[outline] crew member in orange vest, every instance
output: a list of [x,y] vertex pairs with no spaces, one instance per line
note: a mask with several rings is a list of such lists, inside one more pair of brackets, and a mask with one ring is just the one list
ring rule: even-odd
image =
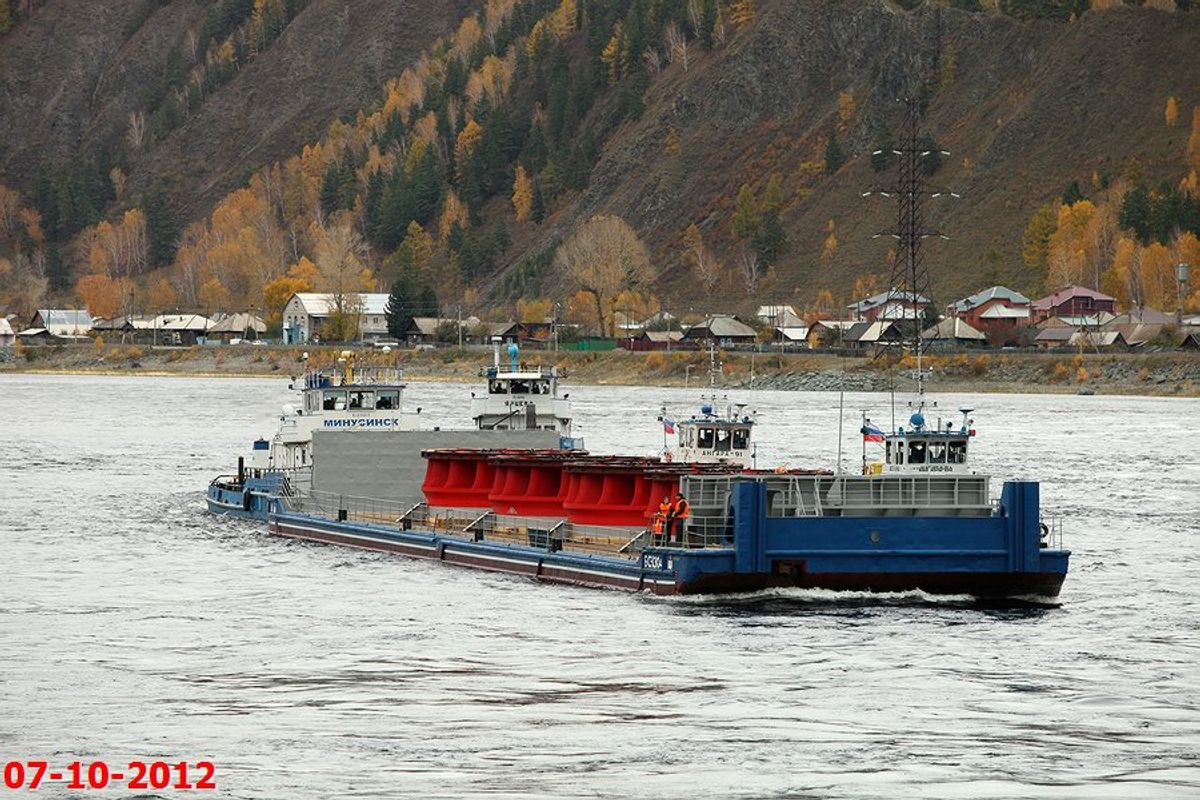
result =
[[687,501],[681,493],[677,493],[671,508],[670,517],[670,532],[673,533],[676,543],[682,545],[685,525],[685,521],[690,515],[690,506]]
[[672,507],[669,497],[664,496],[656,513],[653,520],[653,540],[655,544],[661,544],[665,543],[668,532],[667,527]]

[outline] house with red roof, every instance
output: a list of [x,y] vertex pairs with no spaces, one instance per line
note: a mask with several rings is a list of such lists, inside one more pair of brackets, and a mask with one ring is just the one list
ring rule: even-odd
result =
[[964,322],[973,329],[982,333],[993,343],[1003,343],[1013,338],[1017,329],[1030,324],[1032,312],[1030,300],[1022,294],[1003,286],[994,286],[955,302],[950,307],[952,316]]
[[1097,318],[1102,320],[1110,315],[1115,315],[1115,298],[1098,291],[1077,285],[1070,285],[1059,290],[1048,296],[1032,302],[1031,306],[1036,322],[1052,317],[1069,318]]

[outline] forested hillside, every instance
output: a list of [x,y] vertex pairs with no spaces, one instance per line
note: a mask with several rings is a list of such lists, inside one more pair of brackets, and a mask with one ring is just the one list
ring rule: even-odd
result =
[[[1200,16],[1176,0],[1138,7],[1103,1],[1001,0],[1000,4],[733,0],[488,0],[483,5],[309,0],[202,0],[117,4],[0,2],[0,101],[19,113],[0,115],[0,301],[23,313],[49,296],[83,301],[97,314],[134,310],[260,308],[276,316],[291,291],[389,290],[412,305],[482,313],[543,315],[553,301],[591,328],[608,329],[615,312],[730,310],[783,300],[822,314],[887,280],[889,245],[872,235],[889,226],[892,208],[861,193],[890,179],[888,148],[901,117],[900,95],[920,98],[931,152],[923,165],[932,184],[955,189],[963,198],[931,206],[931,224],[952,236],[928,250],[934,295],[943,302],[998,280],[1031,293],[1072,281],[1106,288],[1126,301],[1174,307],[1170,266],[1181,258],[1200,266],[1200,58]],[[34,55],[49,39],[79,42],[38,71]]]

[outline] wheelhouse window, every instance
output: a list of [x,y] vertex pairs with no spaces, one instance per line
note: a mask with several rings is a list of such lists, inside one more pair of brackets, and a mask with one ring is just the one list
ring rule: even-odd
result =
[[923,441],[910,441],[908,449],[908,456],[907,461],[911,464],[922,464],[926,462],[926,443]]
[[928,446],[928,462],[938,464],[945,463],[946,459],[946,443],[942,442],[930,442]]
[[959,464],[965,464],[967,452],[967,440],[953,440],[948,443],[948,455],[947,459],[948,463]]
[[345,391],[337,390],[325,390],[323,393],[323,410],[344,410],[346,407],[346,395]]
[[698,447],[701,449],[713,449],[715,438],[714,433],[714,429],[710,427],[702,427],[698,429]]
[[744,450],[748,448],[750,433],[750,428],[737,428],[733,430],[732,439],[732,447],[736,450]]
[[398,409],[400,405],[399,400],[399,390],[380,390],[376,392],[375,409]]
[[349,392],[349,408],[354,409],[373,409],[375,404],[375,395],[374,391],[359,390]]
[[731,430],[724,428],[718,428],[715,432],[715,449],[719,451],[727,451],[730,449],[731,435]]
[[506,382],[498,380],[490,380],[488,386],[489,394],[507,394],[507,389]]

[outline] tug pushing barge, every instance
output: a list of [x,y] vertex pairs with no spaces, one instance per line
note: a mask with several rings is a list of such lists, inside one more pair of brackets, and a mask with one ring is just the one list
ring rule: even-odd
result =
[[[271,498],[268,514],[269,531],[278,535],[396,553],[497,572],[509,572],[545,581],[659,594],[739,592],[781,587],[887,592],[914,590],[987,599],[1057,597],[1068,567],[1069,552],[1061,548],[1058,526],[1042,520],[1037,482],[1007,481],[993,502],[989,477],[969,470],[966,450],[972,435],[966,413],[961,426],[926,427],[921,413],[914,413],[909,426],[885,437],[885,461],[864,465],[864,474],[837,474],[824,470],[754,470],[732,458],[685,462],[550,450],[447,448],[423,451],[426,467],[420,502],[407,503],[317,491]],[[678,493],[687,499],[691,512],[676,537],[657,536],[652,522],[661,501]],[[703,440],[729,421],[718,417],[710,412],[675,424],[681,446]]]

